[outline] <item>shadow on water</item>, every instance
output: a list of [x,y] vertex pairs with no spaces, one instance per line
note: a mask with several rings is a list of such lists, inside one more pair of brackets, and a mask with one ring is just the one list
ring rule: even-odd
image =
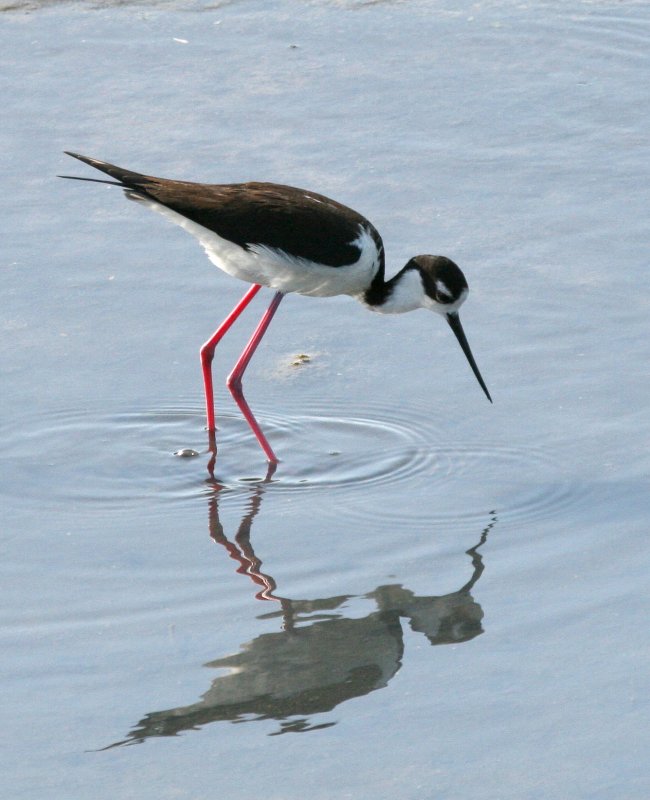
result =
[[[293,600],[279,595],[274,577],[262,571],[262,560],[256,555],[251,540],[251,526],[262,504],[265,483],[270,481],[274,470],[270,468],[266,480],[253,487],[250,501],[235,536],[229,540],[220,521],[219,504],[222,487],[215,481],[209,504],[209,536],[238,563],[237,572],[249,577],[256,587],[256,599],[278,604],[278,609],[259,618],[281,620],[278,632],[264,633],[242,646],[241,652],[212,660],[204,666],[230,670],[226,675],[218,676],[196,704],[147,713],[125,739],[102,749],[144,742],[147,738],[171,736],[219,721],[237,722],[275,720],[281,724],[271,735],[328,728],[336,722],[313,723],[309,717],[329,711],[346,701],[385,687],[401,668],[404,650],[404,625],[406,621],[413,632],[425,635],[431,645],[456,644],[471,640],[482,633],[483,610],[471,594],[485,567],[479,551],[497,520],[493,511],[475,546],[466,551],[473,569],[470,578],[456,591],[443,595],[419,596],[400,584],[382,585],[362,596],[345,595],[307,600]],[[375,610],[361,618],[346,618],[343,609],[355,597],[375,603]]]

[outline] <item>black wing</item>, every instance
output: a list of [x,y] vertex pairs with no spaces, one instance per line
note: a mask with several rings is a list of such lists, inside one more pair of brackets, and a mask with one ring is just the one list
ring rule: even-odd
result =
[[271,183],[254,183],[215,185],[163,179],[134,172],[94,159],[68,152],[72,156],[109,175],[130,194],[152,199],[191,220],[213,231],[218,235],[245,248],[256,244],[278,249],[296,256],[334,267],[350,264],[358,260],[360,249],[354,242],[365,229],[374,239],[383,267],[383,245],[378,232],[361,214],[325,196],[302,189]]

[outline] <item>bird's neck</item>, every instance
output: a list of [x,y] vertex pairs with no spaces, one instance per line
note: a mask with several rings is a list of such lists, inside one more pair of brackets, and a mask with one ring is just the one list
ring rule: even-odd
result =
[[424,307],[425,294],[420,274],[417,269],[407,266],[386,282],[382,273],[378,274],[362,297],[362,302],[371,310],[381,313],[392,314],[403,313]]

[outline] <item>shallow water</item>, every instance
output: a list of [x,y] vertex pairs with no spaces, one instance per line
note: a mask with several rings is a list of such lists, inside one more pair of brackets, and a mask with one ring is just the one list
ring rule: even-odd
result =
[[[17,2],[0,14],[4,117],[0,129],[3,163],[2,439],[3,739],[0,785],[14,797],[253,797],[630,798],[648,797],[648,615],[649,423],[647,78],[650,13],[644,3],[289,3],[96,3],[85,5]],[[416,252],[445,252],[464,268],[472,290],[461,319],[495,403],[486,402],[448,328],[424,312],[391,318],[370,314],[347,298],[286,298],[245,378],[246,395],[281,462],[271,471],[222,383],[268,298],[257,298],[216,352],[218,456],[211,478],[197,349],[246,288],[215,270],[189,236],[103,186],[56,181],[55,174],[91,174],[60,153],[65,148],[154,174],[206,181],[274,180],[321,191],[366,213],[383,234],[391,272]]]

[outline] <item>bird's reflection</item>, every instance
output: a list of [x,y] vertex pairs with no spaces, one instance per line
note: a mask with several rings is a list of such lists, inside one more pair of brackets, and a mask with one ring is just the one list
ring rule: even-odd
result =
[[497,520],[493,512],[476,545],[466,552],[471,557],[472,573],[468,581],[455,592],[439,596],[418,596],[400,584],[380,586],[361,598],[373,602],[375,609],[362,618],[345,618],[345,605],[356,596],[346,595],[310,600],[291,600],[278,594],[275,580],[266,572],[251,543],[251,526],[261,507],[265,485],[265,481],[252,488],[250,503],[232,540],[226,536],[219,514],[220,488],[216,482],[209,503],[209,534],[238,564],[237,572],[247,575],[256,587],[256,599],[278,605],[263,618],[281,620],[277,631],[260,635],[243,645],[240,652],[213,660],[204,666],[228,670],[227,674],[217,676],[196,704],[148,713],[125,738],[109,747],[138,743],[155,736],[171,736],[218,721],[277,720],[280,725],[271,735],[330,727],[334,722],[313,723],[310,717],[330,711],[343,702],[385,687],[401,666],[404,648],[403,625],[406,620],[412,631],[423,634],[432,645],[466,642],[482,633],[483,611],[471,594],[484,568],[479,550]]

